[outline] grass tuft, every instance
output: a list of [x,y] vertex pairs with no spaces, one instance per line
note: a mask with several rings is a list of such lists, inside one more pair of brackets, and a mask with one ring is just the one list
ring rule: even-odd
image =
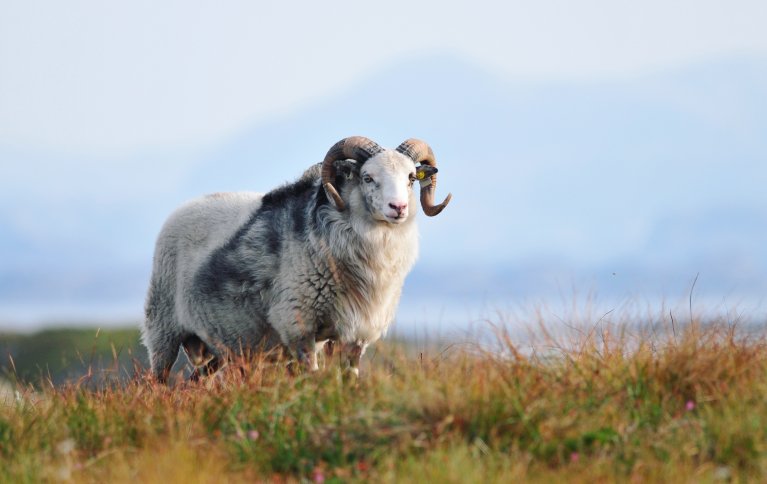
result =
[[618,481],[764,480],[767,461],[767,349],[763,335],[725,323],[648,326],[600,323],[555,334],[542,329],[525,345],[517,344],[505,331],[498,331],[495,348],[459,345],[416,354],[399,344],[378,344],[374,357],[367,360],[361,380],[347,382],[332,361],[319,373],[290,376],[282,364],[257,359],[234,362],[215,376],[196,382],[176,381],[171,388],[154,383],[143,373],[127,381],[95,387],[86,378],[60,387],[22,388],[17,397],[0,405],[0,481],[19,482],[43,480],[205,482],[265,480],[331,482],[372,480],[387,482],[499,482],[567,480],[573,482]]

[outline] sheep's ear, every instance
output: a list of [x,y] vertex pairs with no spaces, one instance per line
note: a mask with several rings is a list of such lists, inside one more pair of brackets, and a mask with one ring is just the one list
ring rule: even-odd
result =
[[340,160],[336,162],[336,168],[338,176],[342,177],[346,180],[350,180],[359,175],[359,170],[360,170],[358,162],[354,160],[348,159],[346,160]]
[[438,172],[438,168],[425,164],[420,164],[416,169],[416,179],[420,181],[421,186],[427,186],[431,184],[431,176]]

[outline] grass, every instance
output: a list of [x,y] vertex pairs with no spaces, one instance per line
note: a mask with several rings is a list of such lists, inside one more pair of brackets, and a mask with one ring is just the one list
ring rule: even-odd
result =
[[365,363],[363,378],[353,383],[344,380],[334,364],[315,374],[289,376],[283,366],[255,360],[234,363],[217,376],[198,383],[176,382],[172,388],[160,386],[139,375],[125,383],[113,383],[95,389],[84,383],[26,391],[0,408],[0,482],[31,482],[68,479],[79,482],[204,482],[269,480],[291,482],[374,482],[614,482],[710,482],[734,480],[764,481],[767,468],[767,349],[764,336],[724,323],[678,325],[658,327],[608,323],[553,336],[541,330],[534,342],[521,346],[499,331],[497,348],[453,347],[416,355],[399,345],[379,343]]
[[[101,330],[90,328],[68,328],[62,327],[46,329],[30,335],[7,333],[0,333],[0,377],[10,373],[15,379],[40,385],[58,385],[67,381],[78,380],[90,371],[96,370],[96,380],[113,379],[121,368],[130,368],[134,359],[139,355],[143,357],[144,351],[139,346],[139,332],[137,328],[128,328]],[[123,377],[127,376],[125,372],[121,372]]]

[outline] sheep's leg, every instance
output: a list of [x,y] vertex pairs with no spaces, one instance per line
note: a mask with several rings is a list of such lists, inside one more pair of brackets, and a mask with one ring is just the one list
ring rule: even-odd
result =
[[325,340],[323,347],[324,347],[326,357],[328,357],[329,358],[333,356],[334,352],[335,341],[328,339],[329,340]]
[[359,373],[360,360],[365,351],[367,344],[362,344],[354,342],[355,343],[343,343],[341,346],[341,363],[345,370],[353,376],[358,377]]
[[148,331],[145,335],[145,342],[149,350],[151,371],[155,378],[161,383],[166,383],[170,374],[171,369],[177,357],[182,341],[181,336],[175,332],[167,331],[167,327],[164,331]]
[[[277,332],[282,343],[288,350],[295,361],[289,364],[289,369],[293,374],[299,366],[309,371],[315,371],[319,369],[316,352],[317,351],[315,339],[316,329],[307,315],[295,306],[295,301],[287,299],[271,307],[269,314],[269,321],[286,321],[289,317],[291,322],[287,324],[271,324]],[[286,290],[284,294],[290,294]]]
[[299,360],[308,370],[313,371],[317,371],[319,368],[317,354],[317,352],[315,348],[316,344],[313,340],[299,349]]
[[156,275],[156,267],[151,280],[145,309],[146,313],[146,318],[142,327],[142,340],[148,351],[150,361],[151,373],[161,383],[167,382],[171,369],[177,358],[182,339],[174,313],[174,305],[172,297],[167,297],[167,283],[164,278]]
[[289,346],[290,351],[300,366],[310,371],[316,371],[319,369],[316,345],[313,335],[300,338],[290,345]]
[[190,362],[194,368],[189,380],[196,381],[202,376],[209,376],[216,372],[221,366],[221,359],[214,353],[210,350],[209,346],[196,335],[192,335],[183,340],[183,348]]
[[189,381],[199,381],[203,377],[210,376],[216,373],[223,366],[221,358],[215,357],[204,364],[200,366],[195,367],[189,377]]
[[322,362],[322,368],[325,368],[333,355],[334,349],[334,341],[330,339],[324,339],[316,342],[315,351],[315,356],[318,360],[318,365],[320,361],[320,354],[325,353],[321,360]]

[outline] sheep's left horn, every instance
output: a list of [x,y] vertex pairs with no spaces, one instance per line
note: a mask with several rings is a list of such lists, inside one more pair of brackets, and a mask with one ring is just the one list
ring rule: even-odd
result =
[[[436,168],[436,161],[432,149],[423,141],[416,139],[408,139],[399,145],[396,150],[412,159],[414,163],[425,164]],[[453,196],[450,192],[441,204],[434,205],[434,197],[437,181],[437,175],[436,173],[431,176],[431,183],[427,186],[421,186],[420,198],[423,211],[428,216],[432,217],[438,215],[448,204]]]
[[362,163],[383,150],[377,143],[365,137],[359,136],[353,136],[344,139],[333,145],[328,152],[322,164],[322,183],[327,195],[332,200],[339,211],[345,210],[345,203],[337,191],[334,184],[336,176],[335,161],[347,159],[352,159]]

